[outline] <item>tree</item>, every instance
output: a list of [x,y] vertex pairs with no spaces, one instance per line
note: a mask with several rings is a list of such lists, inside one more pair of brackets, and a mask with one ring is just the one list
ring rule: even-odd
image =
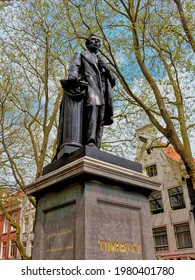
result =
[[[1,28],[2,32],[1,41],[1,74],[2,72],[1,87],[2,92],[1,101],[1,151],[4,158],[9,164],[9,168],[13,174],[16,182],[21,187],[32,179],[32,176],[37,179],[42,173],[43,165],[52,158],[55,153],[55,146],[57,115],[62,92],[59,80],[66,75],[66,66],[69,55],[66,50],[70,44],[68,34],[64,42],[64,37],[67,31],[68,27],[64,28],[64,15],[59,6],[53,7],[53,1],[28,1],[25,5],[22,0],[15,6],[7,7],[1,15]],[[35,174],[26,172],[27,166],[31,169],[30,165],[35,165]],[[13,145],[18,138],[17,145]],[[27,177],[24,181],[24,173]],[[12,137],[8,134],[12,132]],[[16,158],[20,158],[18,163]]]
[[[195,163],[193,159],[190,140],[192,129],[195,126],[193,113],[195,100],[192,95],[190,88],[184,90],[183,84],[188,76],[188,80],[194,80],[194,15],[194,3],[191,1],[167,0],[137,0],[123,1],[96,0],[83,3],[79,1],[69,1],[69,13],[75,25],[73,27],[76,31],[76,35],[82,38],[89,32],[96,33],[103,39],[103,49],[102,54],[109,63],[116,75],[123,91],[121,96],[129,105],[133,104],[140,108],[145,114],[149,120],[167,140],[181,157],[189,177],[187,184],[194,215],[195,217]],[[135,82],[139,83],[141,77],[142,86],[144,80],[144,88],[149,89],[146,94]],[[86,13],[90,6],[90,15]],[[74,28],[79,25],[79,29]]]
[[0,87],[3,94],[0,101],[1,135],[0,143],[2,184],[21,188],[30,181],[41,176],[43,165],[50,161],[55,152],[55,145],[58,108],[62,92],[59,86],[59,79],[66,77],[68,61],[75,50],[84,49],[84,40],[91,33],[97,33],[102,40],[102,54],[116,75],[118,82],[114,97],[116,110],[116,116],[120,121],[107,132],[113,131],[116,135],[114,147],[108,143],[104,143],[104,149],[114,149],[120,154],[124,154],[118,144],[121,133],[116,130],[124,128],[125,140],[132,140],[133,136],[126,129],[126,120],[130,128],[135,127],[150,120],[154,125],[181,156],[189,176],[187,183],[193,209],[195,216],[195,166],[192,155],[190,137],[194,127],[194,101],[191,89],[186,81],[194,82],[194,1],[164,0],[120,0],[116,1],[104,0],[69,1],[65,0],[45,1],[32,0],[24,1],[12,1],[14,5],[2,5],[0,18],[1,36],[0,52],[1,56],[1,74],[2,80]]
[[[42,175],[43,166],[52,159],[55,154],[56,144],[58,110],[62,94],[62,90],[60,84],[60,79],[66,76],[67,69],[67,64],[70,54],[67,46],[71,47],[71,40],[68,34],[68,25],[65,24],[66,20],[63,11],[56,1],[24,1],[12,1],[12,5],[5,5],[1,6],[0,24],[1,28],[0,61],[1,76],[0,87],[1,92],[0,101],[0,152],[1,156],[0,161],[1,166],[0,175],[0,188],[22,189],[27,184]],[[9,221],[13,224],[3,204],[1,202],[0,207]],[[34,206],[36,203],[33,197],[29,197]],[[21,248],[21,257],[23,255]]]
[[18,208],[20,204],[20,198],[21,192],[14,193],[14,195],[11,194],[13,193],[9,190],[5,189],[0,189],[0,208],[5,217],[8,221],[10,224],[10,226],[14,227],[16,231],[15,230],[16,235],[15,239],[15,243],[19,251],[20,251],[21,259],[25,260],[29,260],[30,258],[26,253],[20,238],[21,229],[20,226],[11,214],[10,215],[9,209],[12,208]]

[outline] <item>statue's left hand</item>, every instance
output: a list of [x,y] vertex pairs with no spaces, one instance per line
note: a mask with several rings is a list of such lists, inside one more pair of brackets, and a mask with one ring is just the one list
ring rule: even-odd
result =
[[110,70],[107,64],[98,56],[98,64],[101,70],[103,70],[103,68],[106,73],[110,73]]

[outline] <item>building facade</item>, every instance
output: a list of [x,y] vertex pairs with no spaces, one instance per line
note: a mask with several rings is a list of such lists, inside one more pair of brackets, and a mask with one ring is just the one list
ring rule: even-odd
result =
[[[34,237],[33,232],[33,228],[35,216],[35,209],[24,194],[23,192],[12,192],[6,191],[1,194],[1,200],[3,201],[7,211],[9,215],[13,218],[16,223],[20,225],[21,232],[20,233],[20,238],[27,255],[30,257],[32,252],[33,242]],[[16,246],[15,242],[16,234],[16,228],[12,227],[2,211],[0,209],[0,259],[4,260],[9,259],[21,259],[19,251]]]
[[190,208],[190,202],[186,185],[186,180],[187,176],[180,157],[171,146],[164,148],[150,148],[153,147],[162,146],[158,138],[158,134],[155,128],[151,125],[148,125],[136,131],[139,141],[139,142],[136,160],[143,164],[143,172],[149,176],[152,180],[161,182],[161,186],[160,191],[152,193],[149,198],[150,202],[151,215],[153,230],[153,237],[156,256],[157,259],[195,259],[195,224],[193,215]]
[[[180,157],[171,146],[163,148],[158,138],[158,132],[151,124],[137,130],[137,136],[139,141],[136,160],[143,164],[143,172],[149,176],[153,181],[161,182],[161,186],[159,191],[151,193],[149,198],[151,214],[153,235],[153,245],[155,249],[156,258],[168,260],[195,259],[195,221],[190,206],[190,202],[186,185],[187,174],[186,173]],[[31,256],[32,252],[34,235],[33,228],[35,217],[35,209],[30,202],[24,193],[21,192],[9,193],[1,194],[2,199],[6,201],[8,212],[20,226],[21,231],[20,238],[28,256]],[[20,259],[20,254],[15,244],[16,230],[9,223],[2,212],[0,210],[0,259]],[[155,146],[161,146],[161,148],[150,148]]]
[[[20,257],[15,243],[16,233],[16,229],[10,225],[10,224],[2,211],[0,211],[0,259],[19,259]],[[21,193],[17,192],[12,193],[8,192],[5,192],[1,194],[1,199],[4,203],[5,208],[9,215],[13,218],[15,222],[19,224],[20,220],[20,205]]]
[[21,239],[23,246],[25,249],[27,255],[31,257],[32,256],[32,252],[34,236],[33,230],[35,218],[35,209],[34,207],[26,195],[23,195],[22,201],[21,214],[20,224],[21,232]]

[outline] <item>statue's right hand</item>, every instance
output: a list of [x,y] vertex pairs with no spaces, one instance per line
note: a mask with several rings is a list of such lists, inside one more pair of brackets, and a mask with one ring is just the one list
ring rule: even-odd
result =
[[68,81],[69,80],[77,81],[78,80],[77,76],[71,75],[69,75],[68,77]]

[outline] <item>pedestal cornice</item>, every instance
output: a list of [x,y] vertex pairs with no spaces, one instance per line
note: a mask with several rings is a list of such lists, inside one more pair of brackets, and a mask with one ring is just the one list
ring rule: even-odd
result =
[[86,156],[78,159],[64,166],[41,177],[32,183],[24,187],[27,195],[34,195],[39,192],[43,191],[49,187],[56,185],[62,182],[79,176],[83,174],[93,175],[93,178],[102,178],[107,179],[111,181],[119,181],[123,184],[129,185],[129,187],[135,186],[137,188],[141,188],[150,191],[159,191],[160,183],[152,181],[149,177],[141,173],[131,170],[112,164],[105,162]]

